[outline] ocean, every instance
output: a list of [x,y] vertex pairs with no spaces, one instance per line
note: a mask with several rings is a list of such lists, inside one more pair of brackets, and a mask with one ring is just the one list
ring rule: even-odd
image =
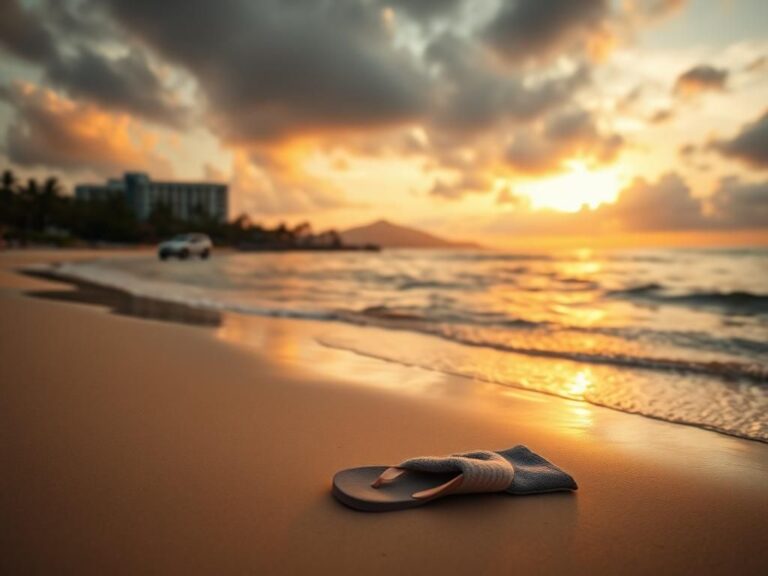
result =
[[[215,255],[212,259],[162,262],[148,255],[59,264],[50,271],[152,298],[233,313],[309,319],[385,328],[385,336],[374,339],[357,338],[330,329],[319,344],[389,361],[588,402],[610,408],[768,442],[768,249],[656,249],[652,250],[532,252],[387,250],[382,252],[266,253],[236,253]],[[443,340],[444,346],[426,350],[409,344],[406,331]]]

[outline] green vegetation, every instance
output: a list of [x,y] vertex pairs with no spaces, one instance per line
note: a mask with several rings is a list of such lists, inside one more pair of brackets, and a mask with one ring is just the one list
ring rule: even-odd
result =
[[114,243],[119,244],[154,243],[178,234],[192,231],[208,234],[217,245],[226,245],[255,250],[320,249],[344,249],[339,233],[333,230],[314,234],[308,222],[292,227],[282,224],[271,229],[252,222],[247,215],[242,215],[230,222],[222,223],[210,217],[201,207],[189,221],[182,221],[174,216],[169,205],[157,204],[146,221],[139,221],[123,196],[118,195],[100,200],[79,200],[63,193],[63,188],[57,178],[51,177],[41,183],[34,179],[22,181],[11,170],[5,170],[0,178],[0,242],[13,245],[50,244],[62,246],[86,243]]

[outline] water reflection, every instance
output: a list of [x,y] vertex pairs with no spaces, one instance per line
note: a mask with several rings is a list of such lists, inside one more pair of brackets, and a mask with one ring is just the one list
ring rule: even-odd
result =
[[40,271],[24,271],[27,275],[39,278],[68,283],[73,288],[64,290],[52,289],[30,291],[26,294],[32,297],[73,303],[97,305],[105,307],[115,314],[159,321],[193,325],[215,327],[222,323],[222,315],[217,311],[198,308],[179,303],[170,302],[134,295],[122,290],[110,288],[84,281],[50,274]]
[[318,344],[317,340],[334,328],[322,323],[305,321],[301,322],[277,319],[265,320],[261,318],[226,313],[222,318],[222,322],[216,333],[217,338],[246,348],[266,357],[271,361],[289,365],[294,369],[323,375],[345,383],[374,387],[412,394],[443,395],[445,376],[430,370],[414,370],[404,371],[399,364],[387,363],[358,354],[351,354]]
[[[461,375],[476,381],[535,391],[671,421],[695,424],[730,433],[768,440],[768,389],[746,382],[732,383],[705,375],[617,366],[610,364],[590,364],[573,360],[526,354],[518,354],[486,347],[471,347],[422,335],[393,331],[368,329],[367,337],[362,337],[356,328],[340,325],[318,338],[321,343],[330,347],[409,366],[416,366],[452,375]],[[581,405],[581,411],[570,411],[568,426],[584,429],[589,428],[588,407]],[[560,414],[561,421],[567,416]]]
[[591,372],[587,369],[579,370],[575,373],[571,382],[566,385],[566,393],[570,396],[580,399],[583,399],[587,390],[592,384]]

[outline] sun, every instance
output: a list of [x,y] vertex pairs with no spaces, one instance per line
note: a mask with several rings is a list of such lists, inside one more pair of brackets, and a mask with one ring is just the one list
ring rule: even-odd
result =
[[568,169],[566,173],[551,177],[531,181],[519,184],[515,191],[527,196],[533,209],[552,209],[565,212],[577,212],[585,205],[593,209],[604,203],[615,202],[624,181],[616,168],[608,168],[592,171],[584,161],[573,160],[566,163]]

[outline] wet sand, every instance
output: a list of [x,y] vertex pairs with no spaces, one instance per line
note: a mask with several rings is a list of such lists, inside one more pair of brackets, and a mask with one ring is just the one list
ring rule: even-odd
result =
[[[315,338],[337,328],[326,323],[223,316],[204,326],[182,325],[175,317],[133,317],[108,302],[90,306],[93,296],[65,301],[32,297],[25,292],[75,292],[69,285],[18,275],[14,270],[33,261],[97,257],[105,253],[28,251],[0,253],[0,532],[2,573],[508,574],[516,572],[534,574],[763,574],[768,566],[768,445],[622,413],[581,403],[401,366],[322,347]],[[363,514],[346,509],[330,497],[330,479],[336,470],[348,466],[397,462],[405,457],[480,448],[500,449],[523,443],[570,472],[580,484],[578,493],[520,497],[494,495],[452,498],[417,510],[385,514]],[[376,338],[376,329],[356,328],[361,338]]]

